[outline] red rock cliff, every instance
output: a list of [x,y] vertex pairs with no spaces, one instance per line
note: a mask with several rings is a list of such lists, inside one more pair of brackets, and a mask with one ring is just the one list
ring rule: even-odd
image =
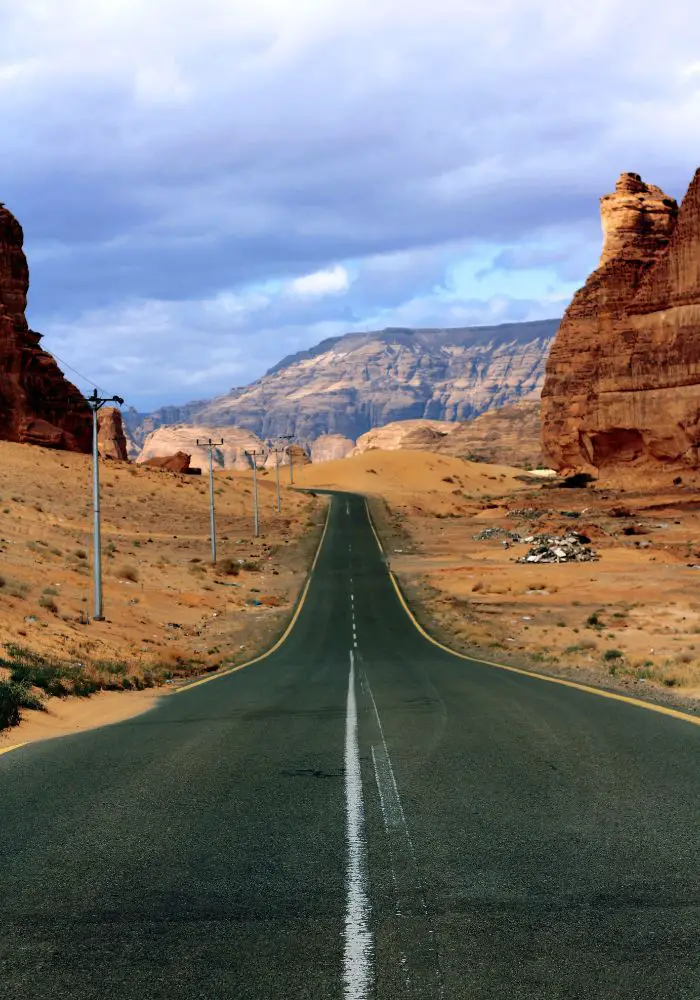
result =
[[615,193],[600,200],[605,238],[601,264],[575,296],[563,319],[548,360],[542,397],[543,447],[552,465],[561,471],[620,472],[626,469],[656,471],[700,468],[700,169],[696,174],[680,208],[658,188],[644,184],[636,174],[622,174]]
[[0,202],[0,439],[29,443],[68,450],[88,452],[91,446],[91,416],[89,408],[79,391],[66,380],[51,355],[40,348],[41,335],[29,330],[25,317],[26,300],[29,282],[27,262],[23,250],[23,231],[14,216]]

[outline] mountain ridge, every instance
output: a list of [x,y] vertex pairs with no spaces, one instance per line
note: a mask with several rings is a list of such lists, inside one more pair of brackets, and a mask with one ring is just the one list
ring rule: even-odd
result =
[[192,423],[245,428],[263,438],[277,438],[289,435],[308,444],[323,434],[342,435],[354,440],[371,429],[401,419],[467,420],[495,407],[539,398],[547,355],[560,321],[556,319],[475,327],[433,328],[389,327],[379,331],[355,332],[325,339],[318,344],[285,357],[255,381],[209,400],[162,408],[145,415],[128,410],[125,418],[131,439],[138,447],[152,430],[169,423]]

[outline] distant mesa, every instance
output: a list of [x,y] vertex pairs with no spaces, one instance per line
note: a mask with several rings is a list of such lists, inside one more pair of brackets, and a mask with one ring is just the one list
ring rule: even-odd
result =
[[550,464],[560,472],[601,474],[698,469],[700,460],[700,174],[698,170],[680,207],[657,187],[645,184],[637,174],[622,174],[613,193],[600,199],[604,241],[600,265],[575,295],[563,319],[548,360],[542,398],[542,443]]
[[66,380],[53,358],[40,347],[41,335],[29,329],[25,316],[29,279],[28,265],[23,250],[23,231],[15,217],[0,202],[0,372],[0,439],[80,452],[89,452],[92,445],[92,417],[88,405],[76,387]]

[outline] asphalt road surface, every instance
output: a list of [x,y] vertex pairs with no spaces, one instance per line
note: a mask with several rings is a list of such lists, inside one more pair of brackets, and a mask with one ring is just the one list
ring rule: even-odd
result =
[[131,721],[81,735],[35,744],[0,757],[0,994],[9,1000],[133,998],[137,1000],[266,1000],[395,998],[693,1000],[700,998],[700,727],[649,710],[450,656],[420,636],[397,599],[360,498],[337,497],[304,606],[286,643],[259,664],[163,699],[153,711]]

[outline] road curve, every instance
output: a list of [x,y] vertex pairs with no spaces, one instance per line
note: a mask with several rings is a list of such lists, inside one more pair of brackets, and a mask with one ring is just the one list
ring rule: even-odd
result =
[[145,1000],[267,1000],[396,998],[698,1000],[700,941],[700,727],[641,708],[452,656],[420,636],[397,598],[360,497],[336,496],[306,601],[288,638],[277,651],[255,665],[164,699],[147,715],[97,731],[23,747],[0,758],[0,989],[10,1000]]

